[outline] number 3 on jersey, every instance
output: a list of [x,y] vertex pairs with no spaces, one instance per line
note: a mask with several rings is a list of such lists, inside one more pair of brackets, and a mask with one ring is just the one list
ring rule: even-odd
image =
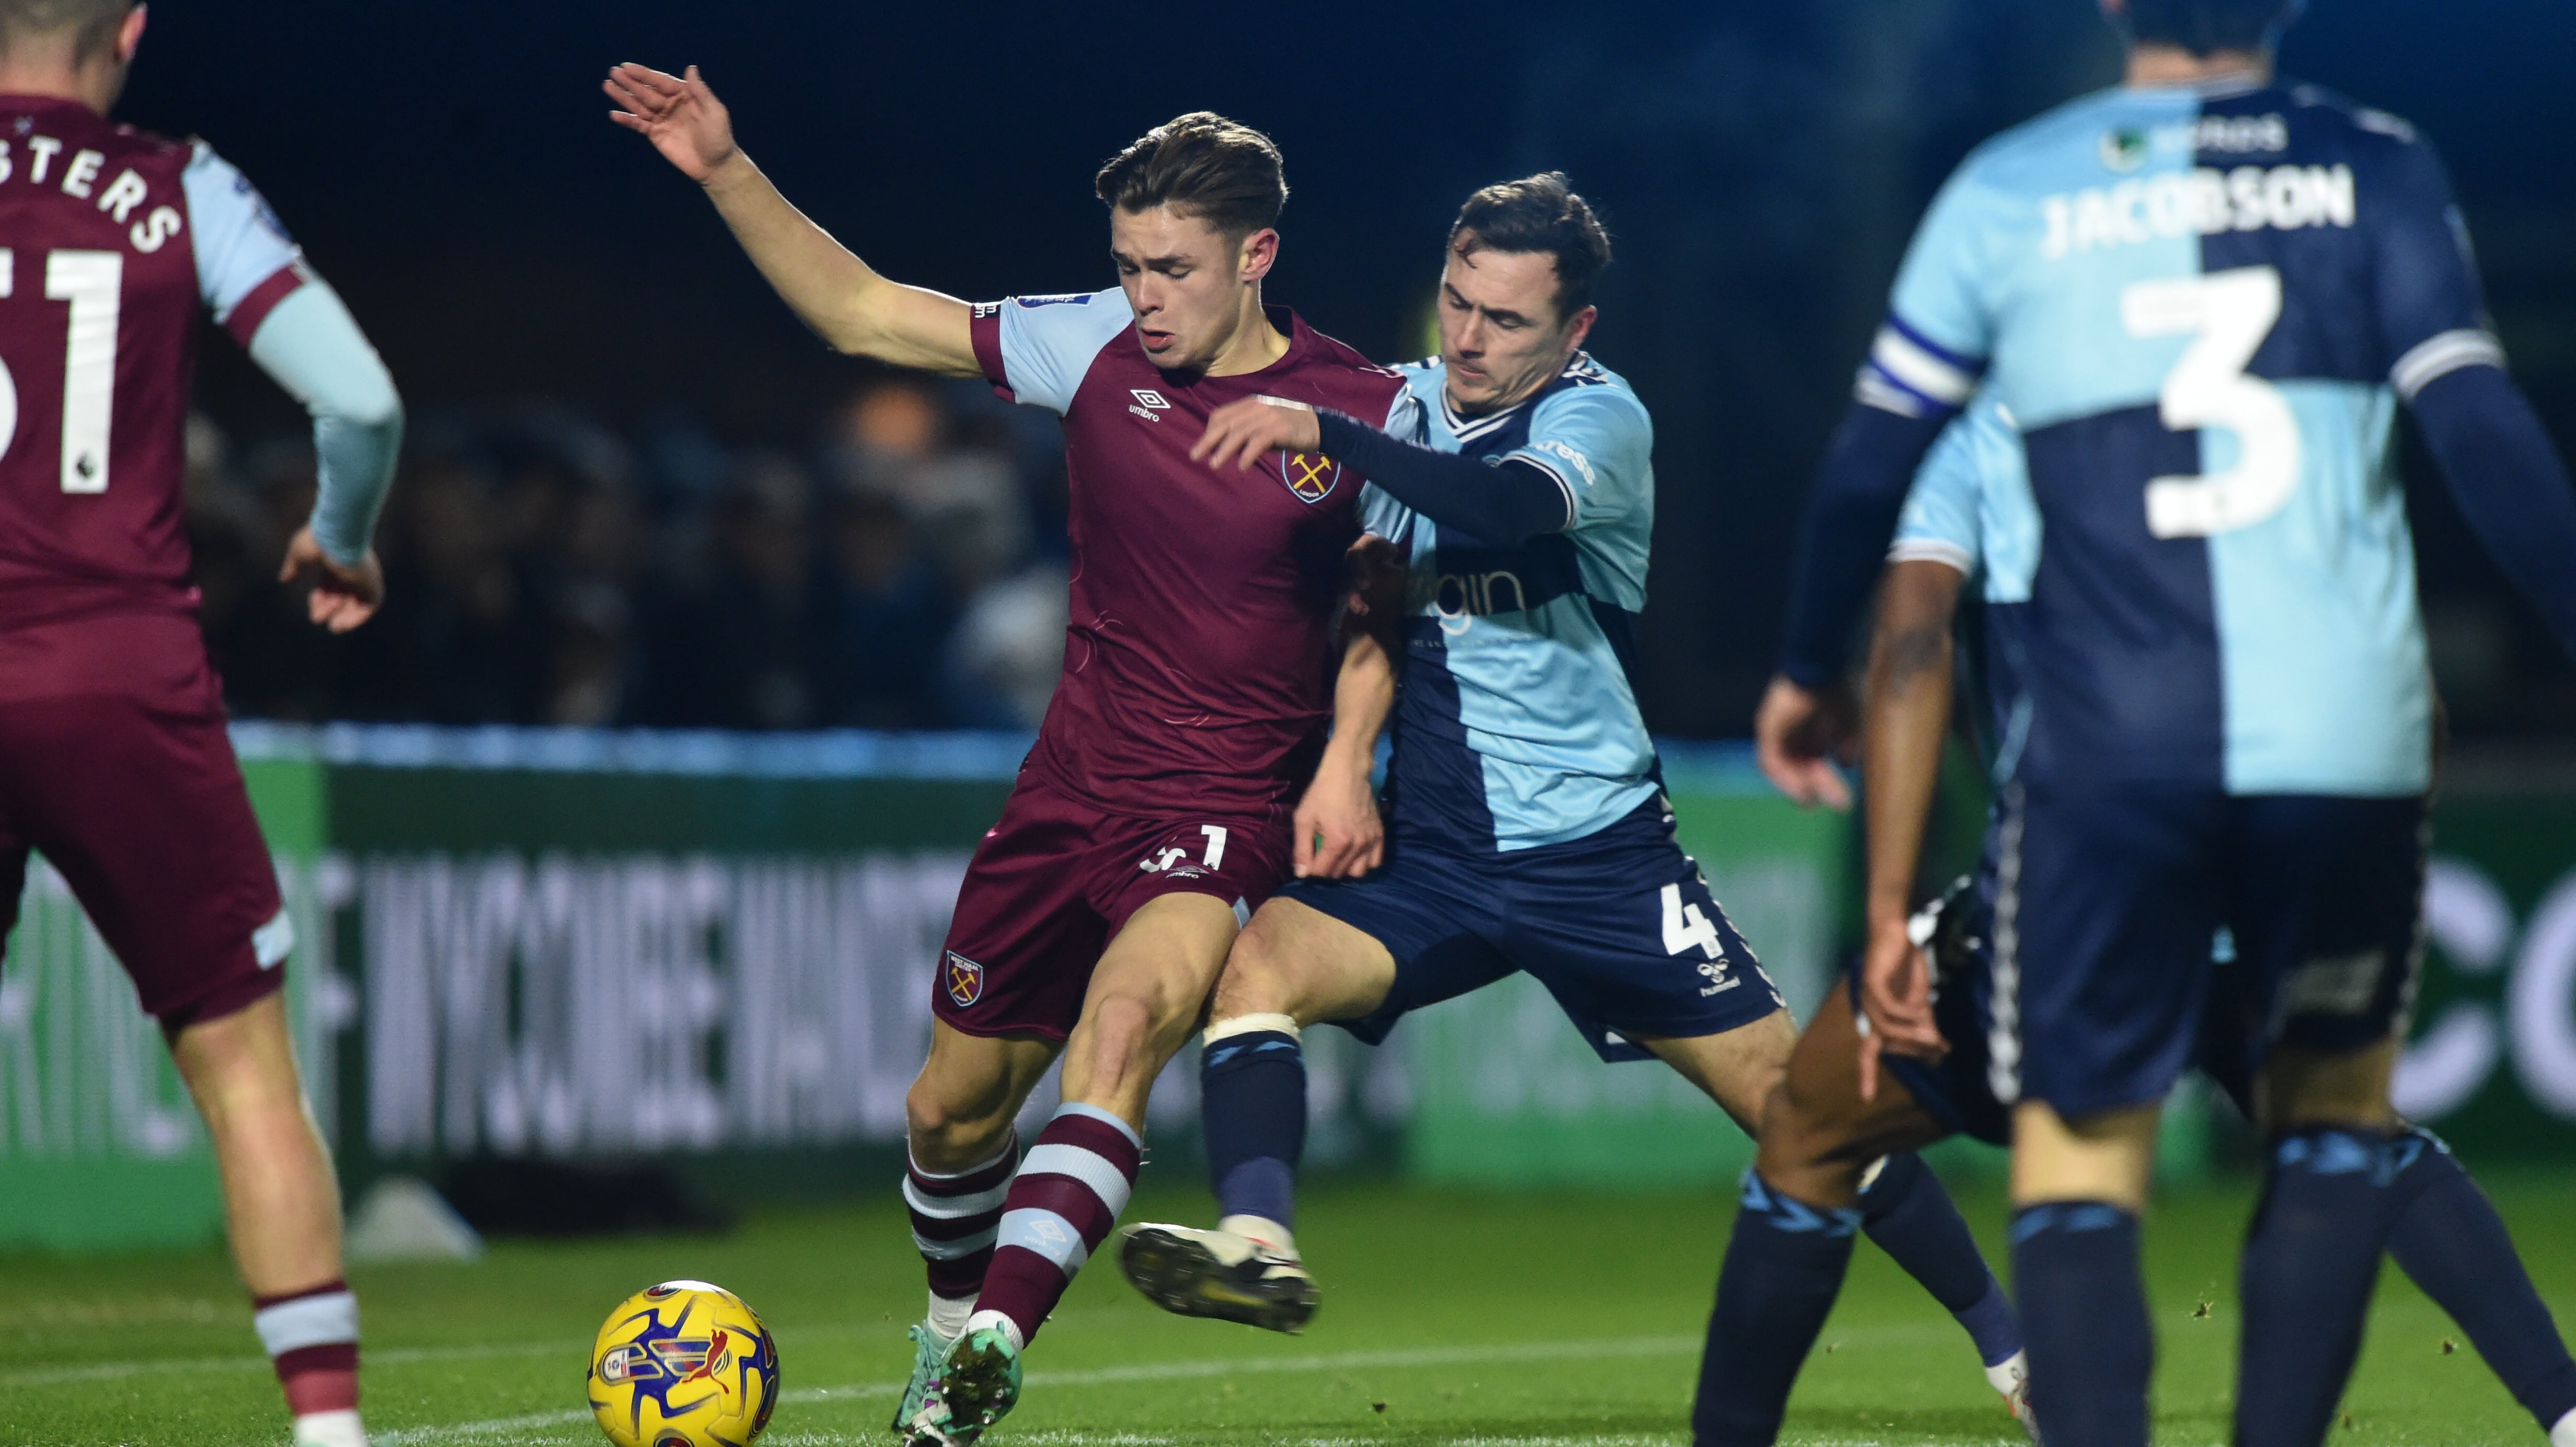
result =
[[[123,261],[122,254],[107,251],[59,250],[46,254],[44,298],[69,303],[64,360],[60,488],[67,494],[99,494],[107,489]],[[16,379],[4,359],[0,359],[0,457],[5,457],[16,436],[19,413]],[[15,295],[15,250],[0,247],[0,299]]]
[[2133,338],[2189,335],[2191,340],[2161,386],[2161,421],[2171,429],[2223,428],[2235,436],[2239,451],[2235,466],[2213,474],[2157,477],[2148,482],[2145,500],[2149,530],[2158,539],[2205,537],[2255,524],[2281,510],[2296,489],[2303,451],[2295,417],[2277,387],[2245,372],[2279,317],[2283,301],[2279,273],[2267,265],[2184,278],[2133,283],[2121,292],[2122,323]]

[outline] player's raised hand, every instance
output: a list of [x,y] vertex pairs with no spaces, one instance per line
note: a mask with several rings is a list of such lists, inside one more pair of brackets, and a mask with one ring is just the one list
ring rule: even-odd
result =
[[1758,708],[1755,723],[1756,760],[1763,773],[1782,793],[1805,808],[1821,804],[1838,811],[1847,811],[1853,802],[1850,789],[1838,765],[1850,762],[1855,734],[1853,704],[1847,691],[1838,687],[1812,691],[1784,677],[1774,677]]
[[738,153],[726,107],[715,97],[694,65],[677,77],[631,62],[613,67],[603,84],[603,91],[622,108],[609,113],[612,121],[647,137],[662,155],[692,179],[704,183]]
[[291,586],[309,581],[312,589],[307,604],[310,621],[336,634],[347,633],[368,621],[383,603],[385,587],[382,565],[372,549],[355,565],[343,565],[330,558],[317,541],[308,524],[291,538],[279,575],[280,582]]
[[1914,940],[1908,919],[1873,923],[1863,964],[1860,1017],[1861,1038],[1859,1056],[1860,1088],[1863,1101],[1876,1100],[1880,1056],[1887,1052],[1937,1062],[1947,1053],[1948,1045],[1939,1032],[1933,1011],[1931,973],[1925,949]]
[[1320,448],[1320,428],[1315,412],[1306,404],[1266,395],[1237,401],[1216,409],[1190,455],[1193,461],[1204,462],[1219,472],[1230,466],[1247,470],[1266,453],[1276,450],[1295,452],[1312,451]]
[[1384,826],[1366,770],[1325,765],[1309,784],[1292,819],[1295,833],[1294,870],[1298,878],[1346,879],[1362,877],[1377,868],[1384,858]]

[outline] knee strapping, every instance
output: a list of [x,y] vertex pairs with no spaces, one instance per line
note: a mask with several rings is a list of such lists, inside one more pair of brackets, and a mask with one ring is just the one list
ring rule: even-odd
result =
[[1301,1039],[1300,1027],[1292,1016],[1282,1013],[1251,1013],[1212,1022],[1203,1033],[1202,1042],[1204,1046],[1213,1046],[1233,1036],[1256,1032],[1270,1032],[1284,1035],[1293,1040]]

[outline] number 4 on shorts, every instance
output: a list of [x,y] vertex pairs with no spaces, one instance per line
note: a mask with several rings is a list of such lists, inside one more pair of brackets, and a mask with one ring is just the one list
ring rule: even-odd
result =
[[1696,946],[1711,960],[1722,959],[1722,944],[1715,925],[1697,905],[1683,900],[1679,882],[1664,885],[1661,892],[1662,936],[1668,954],[1681,955]]

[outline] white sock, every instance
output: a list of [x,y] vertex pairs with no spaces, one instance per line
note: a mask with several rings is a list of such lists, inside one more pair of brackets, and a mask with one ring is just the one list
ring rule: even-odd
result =
[[973,1313],[966,1322],[966,1331],[970,1332],[989,1328],[997,1330],[1006,1336],[1015,1352],[1025,1349],[1025,1341],[1017,1324],[1000,1311],[981,1310]]
[[2002,1362],[1983,1368],[1993,1390],[2008,1397],[2012,1396],[2027,1378],[2026,1352],[2016,1352]]
[[2576,1447],[2576,1410],[2571,1410],[2550,1429],[2549,1439],[2552,1447]]
[[1241,1236],[1291,1260],[1300,1260],[1292,1232],[1284,1225],[1256,1215],[1227,1215],[1216,1225],[1219,1231]]
[[311,1413],[297,1417],[294,1422],[294,1447],[368,1447],[359,1412],[352,1408]]
[[974,1297],[950,1298],[931,1291],[928,1295],[928,1309],[925,1323],[931,1331],[943,1339],[952,1342],[964,1334],[973,1311]]

